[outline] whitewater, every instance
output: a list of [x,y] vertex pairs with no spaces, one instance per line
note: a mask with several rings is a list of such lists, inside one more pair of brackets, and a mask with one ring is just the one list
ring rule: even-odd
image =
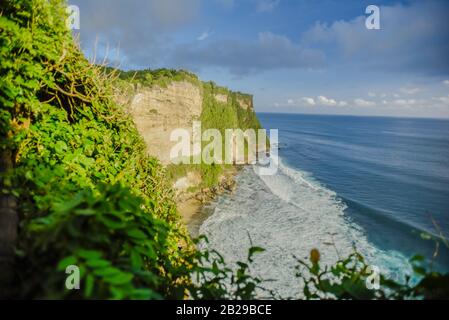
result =
[[265,249],[264,253],[259,253],[251,265],[251,274],[271,281],[263,282],[264,287],[275,292],[282,298],[290,298],[301,297],[301,284],[295,276],[297,263],[296,258],[307,259],[312,248],[320,250],[322,265],[330,265],[352,253],[355,249],[362,254],[370,265],[376,266],[385,274],[396,279],[411,271],[406,257],[398,251],[392,250],[384,251],[369,242],[363,229],[349,218],[345,213],[346,206],[336,193],[316,181],[310,173],[289,167],[279,158],[278,169],[275,175],[267,176],[259,175],[253,166],[245,166],[236,177],[237,187],[235,193],[222,195],[209,205],[212,213],[203,223],[200,228],[200,234],[206,235],[209,241],[208,247],[218,250],[224,257],[226,262],[232,265],[239,261],[245,261],[248,253],[248,247],[259,246]]

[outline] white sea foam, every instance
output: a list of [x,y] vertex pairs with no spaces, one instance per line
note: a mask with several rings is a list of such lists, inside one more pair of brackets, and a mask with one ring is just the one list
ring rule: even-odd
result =
[[299,297],[301,289],[299,283],[295,276],[295,267],[297,263],[294,257],[307,258],[311,249],[316,248],[321,252],[322,263],[327,265],[335,263],[340,257],[344,257],[353,252],[354,247],[365,256],[370,264],[377,265],[383,271],[392,274],[405,271],[406,258],[397,252],[382,252],[367,241],[362,229],[350,221],[344,214],[346,206],[333,191],[326,188],[313,179],[310,174],[288,167],[279,158],[279,170],[275,176],[259,176],[248,166],[237,177],[238,188],[234,194],[221,196],[216,200],[214,213],[201,225],[200,233],[208,236],[209,246],[221,252],[228,263],[245,260],[251,239],[253,244],[267,249],[257,256],[252,267],[253,274],[272,280],[263,286],[276,291],[283,297]]

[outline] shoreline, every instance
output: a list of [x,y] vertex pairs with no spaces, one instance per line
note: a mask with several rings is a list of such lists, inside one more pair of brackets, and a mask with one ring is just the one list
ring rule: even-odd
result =
[[235,178],[241,169],[241,166],[233,166],[233,167],[225,169],[217,186],[202,189],[197,192],[186,193],[179,197],[176,202],[177,208],[183,222],[187,228],[191,237],[195,238],[199,236],[199,230],[202,224],[213,212],[213,209],[210,204],[219,196],[225,193],[234,193],[236,186]]

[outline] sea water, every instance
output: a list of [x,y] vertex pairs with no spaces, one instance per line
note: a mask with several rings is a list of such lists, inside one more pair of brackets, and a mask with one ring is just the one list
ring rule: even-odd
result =
[[[263,285],[284,297],[300,296],[301,286],[295,275],[296,258],[306,259],[311,249],[316,247],[321,253],[322,263],[329,265],[356,250],[364,255],[369,264],[379,267],[382,272],[393,278],[400,279],[412,270],[407,260],[416,253],[431,258],[435,255],[435,241],[423,240],[423,233],[447,236],[449,232],[449,120],[365,117],[270,114],[258,114],[265,129],[279,129],[279,164],[277,174],[270,176],[261,176],[249,165],[237,175],[237,191],[221,196],[212,204],[212,213],[200,227],[200,232],[208,237],[210,247],[218,250],[230,264],[245,260],[250,245],[262,246],[266,251],[258,255],[251,267],[251,273],[270,280]],[[441,271],[449,271],[449,256],[447,248],[440,246],[432,267]]]

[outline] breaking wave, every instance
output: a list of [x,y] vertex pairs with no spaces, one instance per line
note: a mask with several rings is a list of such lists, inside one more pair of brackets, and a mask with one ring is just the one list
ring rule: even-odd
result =
[[252,273],[270,281],[263,284],[266,288],[275,291],[284,298],[301,296],[301,286],[295,275],[296,257],[306,259],[313,248],[320,250],[323,264],[329,265],[353,252],[354,248],[364,255],[369,263],[377,266],[385,273],[395,278],[402,277],[404,272],[410,271],[406,257],[396,251],[383,251],[368,242],[363,229],[351,221],[345,214],[346,205],[336,193],[317,182],[311,174],[294,169],[282,163],[282,159],[279,159],[277,174],[270,176],[260,176],[250,167],[244,168],[237,177],[237,189],[235,193],[220,196],[213,204],[213,214],[201,225],[200,232],[208,237],[210,247],[219,251],[228,263],[246,260],[248,248],[252,245],[263,247],[267,250],[257,256],[251,269]]

